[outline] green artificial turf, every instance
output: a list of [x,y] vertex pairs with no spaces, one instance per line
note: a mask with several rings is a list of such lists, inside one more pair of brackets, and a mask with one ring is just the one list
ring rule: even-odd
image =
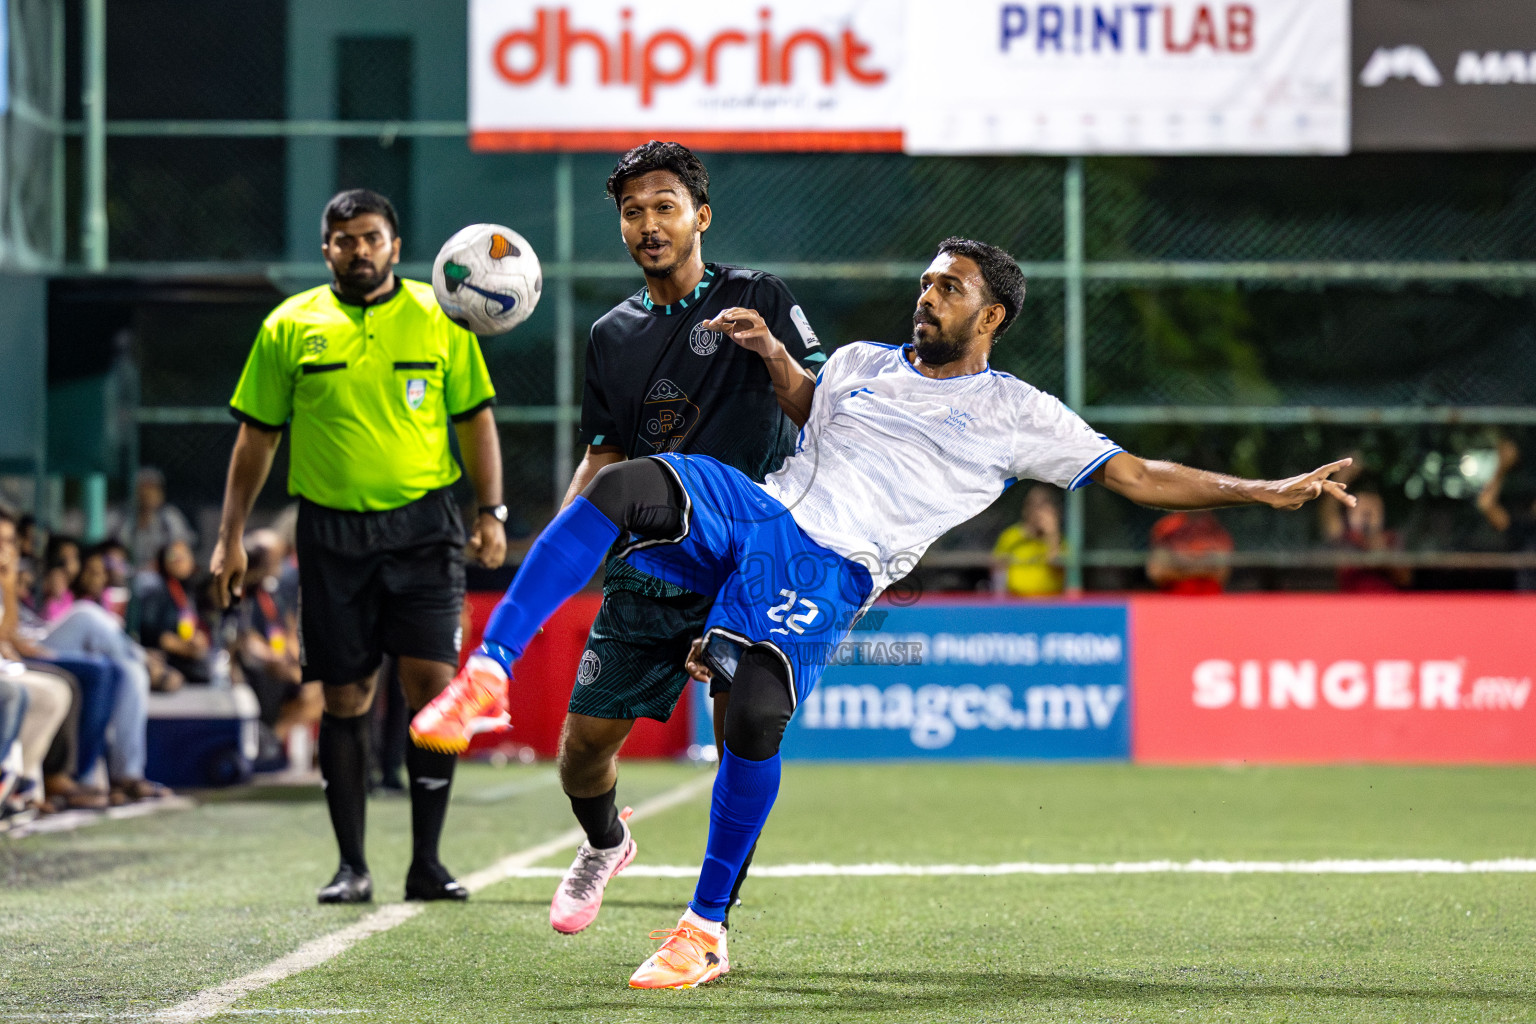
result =
[[[329,962],[247,996],[219,1020],[305,1019],[309,1011],[354,1011],[328,1019],[387,1022],[588,1021],[1536,1021],[1536,875],[1161,875],[753,879],[731,923],[732,974],[697,991],[632,992],[624,982],[654,947],[646,933],[673,924],[692,890],[692,880],[621,876],[611,885],[601,918],[582,936],[559,937],[546,924],[553,879],[510,879],[459,906],[439,905]],[[791,765],[758,853],[759,863],[897,863],[1434,857],[1462,860],[1536,856],[1536,770],[1520,769],[1332,767],[1201,769],[1097,765]],[[320,802],[232,799],[164,818],[111,823],[77,834],[0,843],[7,873],[0,936],[6,968],[0,1014],[148,1011],[276,959],[308,939],[358,918],[356,909],[315,907],[311,893],[332,865]],[[569,812],[546,767],[466,770],[450,820],[449,863],[464,873],[569,828]],[[635,825],[640,864],[699,864],[709,805],[703,797]],[[372,851],[383,895],[394,899],[406,856],[404,803],[373,803]],[[620,796],[632,804],[697,776],[687,766],[626,765]]]

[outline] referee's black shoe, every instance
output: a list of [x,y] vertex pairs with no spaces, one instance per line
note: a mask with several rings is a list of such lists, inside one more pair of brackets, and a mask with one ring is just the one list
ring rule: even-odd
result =
[[322,904],[351,903],[363,903],[372,901],[372,885],[371,876],[365,872],[358,872],[350,865],[342,863],[331,882],[317,892],[318,902]]
[[463,901],[469,899],[469,892],[462,884],[452,877],[446,868],[439,862],[435,860],[428,862],[413,861],[407,875],[404,898],[408,901],[431,901],[444,900]]

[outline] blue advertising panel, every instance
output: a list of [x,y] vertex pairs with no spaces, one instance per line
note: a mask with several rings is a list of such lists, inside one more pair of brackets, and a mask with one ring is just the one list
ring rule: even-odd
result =
[[[843,644],[817,687],[801,704],[785,735],[783,755],[801,759],[984,758],[1053,758],[1120,759],[1129,758],[1130,702],[1126,605],[1120,604],[946,602],[870,610]],[[700,735],[707,744],[712,736],[705,701],[700,701]]]

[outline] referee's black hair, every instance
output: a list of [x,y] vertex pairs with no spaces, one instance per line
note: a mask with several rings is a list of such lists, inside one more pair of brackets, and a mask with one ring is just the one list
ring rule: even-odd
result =
[[366,189],[348,189],[334,195],[327,204],[322,215],[322,243],[328,243],[330,234],[335,224],[369,213],[379,214],[385,218],[389,224],[394,237],[399,238],[399,227],[397,214],[389,199],[379,193]]
[[935,256],[945,254],[967,257],[977,264],[984,280],[990,301],[1003,305],[1005,309],[1004,319],[993,335],[994,339],[1000,337],[1015,320],[1025,300],[1026,282],[1015,258],[1001,248],[982,242],[955,236],[946,239],[937,246]]
[[624,184],[632,178],[656,171],[664,171],[672,174],[680,180],[690,194],[695,210],[708,203],[709,175],[704,165],[694,153],[679,143],[652,140],[628,151],[620,158],[606,182],[605,193],[619,207]]

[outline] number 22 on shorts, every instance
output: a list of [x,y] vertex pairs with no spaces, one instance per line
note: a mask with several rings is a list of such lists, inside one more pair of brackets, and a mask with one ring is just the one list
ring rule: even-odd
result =
[[[782,603],[774,605],[767,610],[766,614],[772,621],[784,623],[789,629],[770,629],[771,633],[787,633],[792,630],[795,634],[803,634],[806,627],[818,617],[821,611],[815,603],[807,599],[799,598],[797,592],[781,588],[778,595],[784,599]],[[798,603],[805,610],[791,614],[787,614]]]

